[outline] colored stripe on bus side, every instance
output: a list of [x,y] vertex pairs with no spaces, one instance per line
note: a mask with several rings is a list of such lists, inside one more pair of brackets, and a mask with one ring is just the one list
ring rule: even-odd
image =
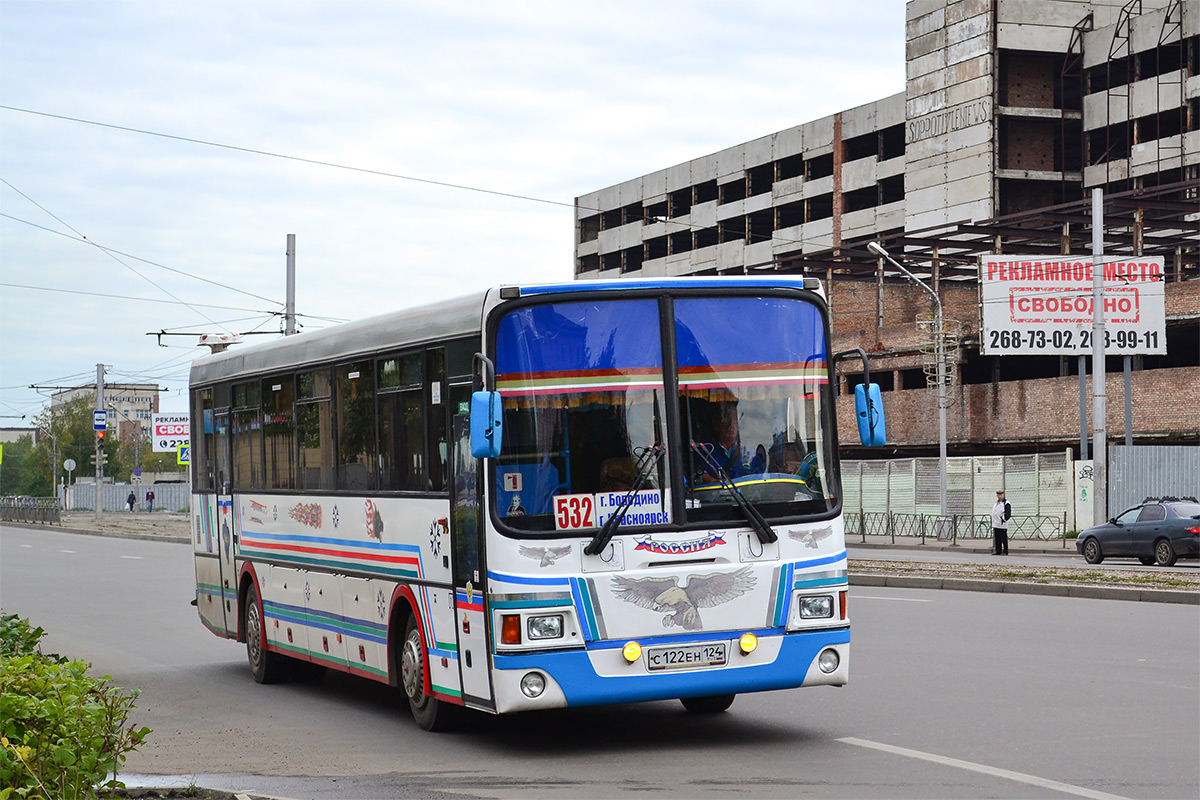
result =
[[251,548],[275,552],[290,552],[392,565],[403,565],[420,569],[421,549],[410,545],[375,545],[346,540],[318,537],[304,537],[264,533],[242,530],[242,553]]
[[210,584],[200,583],[196,585],[198,594],[210,595],[225,600],[233,600],[236,596],[232,589],[226,589],[221,586]]
[[555,586],[566,588],[570,585],[571,579],[566,577],[556,578],[543,578],[514,575],[489,571],[488,576],[491,581],[495,581],[520,585]]
[[582,590],[579,579],[573,577],[570,581],[571,590],[578,617],[579,617],[583,628],[583,637],[585,642],[594,640],[596,636],[596,624],[593,610],[590,600]]
[[345,658],[335,656],[331,654],[297,646],[289,643],[275,642],[268,642],[268,649],[299,657],[365,677],[386,681],[388,677],[387,672],[364,663],[352,662]]
[[788,578],[790,564],[785,564],[780,567],[777,576],[778,586],[774,601],[775,612],[772,623],[776,626],[781,626],[785,624],[786,620],[784,612],[788,605],[788,596],[790,593],[790,582]]
[[226,638],[233,638],[237,633],[223,627],[219,627],[209,622],[206,618],[201,615],[200,619],[203,625],[213,633]]
[[347,557],[340,559],[304,556],[250,546],[242,544],[241,553],[244,558],[259,558],[279,562],[337,569],[353,568],[359,572],[394,577],[416,579],[420,577],[420,569],[396,567],[387,567],[376,564],[370,564]]
[[574,606],[571,597],[558,600],[534,600],[512,601],[491,601],[491,607],[498,609],[507,609],[565,607]]
[[264,615],[272,618],[320,629],[382,644],[387,644],[387,626],[382,624],[360,619],[350,618],[341,615],[265,600],[262,602]]

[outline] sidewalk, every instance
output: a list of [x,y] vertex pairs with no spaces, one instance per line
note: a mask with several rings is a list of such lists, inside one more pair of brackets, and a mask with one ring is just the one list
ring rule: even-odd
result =
[[[897,548],[918,550],[926,552],[935,551],[988,554],[992,554],[993,542],[992,537],[951,540],[939,540],[933,537],[903,536],[846,534],[847,548]],[[1074,539],[1034,539],[1009,537],[1009,554],[1014,555],[1062,555],[1078,557]]]
[[36,530],[41,529],[80,534],[186,543],[190,541],[190,518],[187,513],[165,512],[125,511],[103,512],[98,522],[93,511],[71,511],[62,513],[62,524],[45,524],[4,522],[3,525]]

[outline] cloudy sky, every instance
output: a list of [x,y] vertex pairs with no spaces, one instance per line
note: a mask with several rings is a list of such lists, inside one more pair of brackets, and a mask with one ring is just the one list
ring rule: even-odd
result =
[[149,332],[279,331],[285,291],[286,235],[297,235],[297,308],[305,331],[505,283],[572,279],[573,200],[576,196],[904,90],[904,6],[900,0],[697,2],[362,2],[0,1],[0,427],[23,426],[48,398],[29,386],[92,383],[97,363],[109,365],[108,381],[151,381],[164,386],[163,411],[186,411],[187,365],[199,352],[191,336],[152,337]]

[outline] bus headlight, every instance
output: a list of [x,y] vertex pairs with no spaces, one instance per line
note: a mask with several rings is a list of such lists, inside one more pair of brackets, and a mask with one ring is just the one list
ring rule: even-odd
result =
[[553,615],[528,616],[526,629],[529,640],[562,639],[564,627],[564,618],[560,613]]
[[818,666],[821,671],[828,674],[834,672],[838,667],[840,663],[840,658],[836,650],[828,648],[821,652],[818,658]]
[[823,595],[816,595],[812,596],[800,596],[799,601],[799,611],[801,619],[824,619],[833,617],[834,601],[833,596]]

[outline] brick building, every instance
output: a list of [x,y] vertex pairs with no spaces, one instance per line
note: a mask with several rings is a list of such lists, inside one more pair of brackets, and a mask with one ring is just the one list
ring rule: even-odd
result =
[[[1123,440],[1126,368],[1133,402],[1133,442],[1141,444],[1200,444],[1200,6],[1178,0],[1101,1],[913,0],[906,13],[906,91],[581,196],[576,201],[575,271],[577,279],[777,272],[822,277],[833,311],[834,350],[861,347],[872,354],[872,377],[884,387],[892,455],[927,455],[937,450],[936,399],[926,384],[932,337],[929,296],[866,249],[876,240],[936,290],[944,307],[953,373],[947,435],[951,454],[1049,451],[1080,446],[1081,391],[1085,415],[1091,414],[1089,359],[1080,356],[985,356],[980,352],[980,255],[991,253],[1044,255],[1091,253],[1090,190],[1104,190],[1105,254],[1162,256],[1165,264],[1166,354],[1107,358],[1107,432],[1114,442]],[[842,398],[839,413],[849,420],[849,399]],[[861,377],[844,374],[843,387]]]

